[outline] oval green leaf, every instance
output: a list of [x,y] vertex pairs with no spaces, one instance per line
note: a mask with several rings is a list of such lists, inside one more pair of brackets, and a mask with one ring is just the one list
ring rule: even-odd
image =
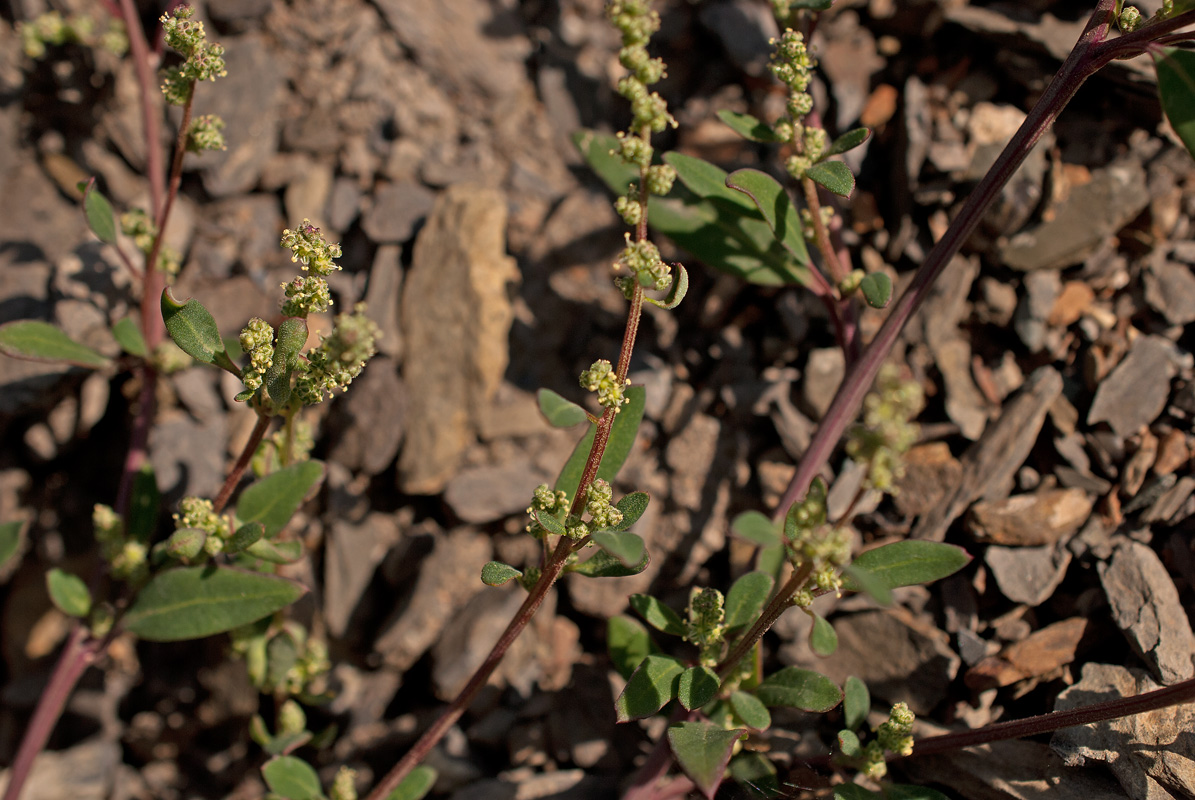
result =
[[847,677],[844,687],[844,699],[843,703],[844,721],[845,726],[851,730],[857,730],[865,723],[870,710],[871,704],[869,692],[865,683],[857,677],[852,675]]
[[[968,564],[972,557],[961,548],[950,544],[918,540],[907,540],[886,545],[864,552],[854,559],[851,566],[868,572],[889,589],[932,582],[951,575]],[[859,591],[861,587],[856,579],[848,575],[843,588],[849,591]]]
[[261,540],[264,534],[264,527],[261,522],[253,521],[244,524],[236,530],[232,536],[225,542],[224,553],[235,554],[245,550]]
[[550,425],[561,428],[570,427],[585,422],[588,418],[586,411],[580,406],[549,389],[543,388],[537,392],[538,405],[541,412]]
[[193,298],[184,303],[179,303],[173,296],[169,287],[162,292],[161,308],[165,326],[176,344],[191,357],[201,362],[215,365],[218,354],[225,354],[225,348],[214,318],[208,310],[197,300]]
[[244,549],[244,555],[270,563],[277,564],[289,564],[297,561],[305,554],[303,542],[298,540],[282,541],[269,540],[261,538]]
[[693,666],[684,671],[679,679],[677,699],[686,710],[693,710],[702,707],[714,699],[720,685],[717,675],[711,668],[703,666]]
[[95,177],[88,180],[78,182],[77,187],[83,194],[83,206],[85,217],[92,232],[103,242],[110,244],[116,243],[116,225],[113,210],[110,203],[102,193],[95,188]]
[[859,758],[863,755],[862,746],[858,736],[851,730],[844,729],[838,732],[837,738],[842,755],[849,759]]
[[489,586],[496,587],[501,586],[512,580],[516,579],[523,574],[521,571],[507,564],[495,561],[491,561],[483,566],[481,574],[481,579],[483,583]]
[[750,728],[757,731],[766,730],[771,724],[771,718],[766,706],[754,695],[743,691],[736,691],[731,694],[729,700],[732,708],[739,719]]
[[669,726],[667,735],[673,753],[679,766],[708,800],[712,800],[724,776],[736,743],[747,732],[742,729],[726,730],[710,722],[681,722]]
[[770,518],[758,511],[746,511],[735,517],[731,524],[732,532],[739,537],[764,547],[775,545],[781,541],[781,535],[778,527]]
[[636,534],[627,532],[601,531],[592,534],[592,541],[604,551],[614,556],[625,566],[630,567],[639,563],[646,554],[645,546],[642,538]]
[[138,636],[153,641],[177,641],[207,637],[258,620],[292,603],[306,592],[306,588],[294,581],[279,577],[230,567],[198,566],[166,570],[155,575],[141,591],[123,621],[123,627]]
[[[630,400],[615,417],[608,443],[596,477],[612,481],[630,453],[643,417],[645,402],[645,390],[643,386],[632,385],[626,389],[625,396]],[[595,436],[596,426],[591,422],[588,431],[575,448],[555,484],[555,489],[565,491],[570,500],[575,496]]]
[[801,263],[808,263],[808,256],[800,218],[786,190],[770,175],[755,169],[740,169],[727,176],[725,185],[748,195],[771,229],[776,239]]
[[610,618],[607,623],[607,651],[613,666],[627,680],[647,656],[656,653],[658,649],[644,626],[636,620],[624,615],[617,615]]
[[631,676],[615,704],[617,722],[626,722],[650,716],[658,712],[677,695],[680,675],[685,671],[685,667],[679,659],[664,655],[649,655],[640,664]]
[[312,496],[324,477],[325,471],[324,463],[315,459],[292,465],[271,474],[247,487],[241,494],[236,507],[236,514],[241,524],[254,521],[262,522],[264,528],[264,538],[271,539],[281,531],[301,505]]
[[646,568],[650,561],[650,555],[645,549],[641,561],[632,566],[624,565],[619,559],[599,548],[593,556],[583,562],[567,567],[566,571],[575,573],[588,577],[626,577],[640,573]]
[[732,630],[753,623],[758,617],[772,590],[774,583],[772,576],[760,571],[743,574],[733,585],[726,596],[725,613],[725,625]]
[[853,149],[864,143],[870,136],[871,130],[865,127],[861,127],[847,132],[835,139],[825,153],[823,157],[829,157],[841,154]]
[[262,768],[263,778],[271,791],[289,800],[316,800],[322,797],[322,790],[316,770],[301,759],[291,756],[279,756],[268,761]]
[[650,496],[645,492],[632,492],[619,500],[614,506],[623,514],[623,519],[613,530],[625,531],[635,524],[645,511],[650,501]]
[[85,582],[79,577],[56,568],[52,568],[46,574],[46,583],[50,598],[55,606],[66,615],[79,618],[85,617],[90,613],[92,601],[89,590]]
[[830,191],[844,197],[849,197],[855,186],[855,178],[847,165],[840,161],[824,161],[810,167],[805,174],[814,181]]
[[136,357],[148,358],[148,349],[137,321],[132,317],[126,317],[117,322],[112,329],[113,336],[125,352]]
[[701,159],[676,152],[668,152],[663,160],[675,169],[682,184],[694,194],[703,199],[717,198],[728,202],[746,211],[756,211],[753,202],[740,193],[729,188],[727,183],[728,173],[715,165]]
[[1188,50],[1175,48],[1162,48],[1153,53],[1157,78],[1159,99],[1167,118],[1175,132],[1191,154],[1195,156],[1195,54]]
[[386,800],[420,800],[431,791],[436,781],[438,773],[434,768],[426,765],[421,765],[414,768],[408,776],[387,796]]
[[655,597],[643,594],[632,594],[629,598],[630,605],[647,623],[658,630],[671,635],[680,636],[685,635],[685,626],[678,614]]
[[92,349],[71,339],[63,330],[49,323],[33,320],[20,320],[0,325],[0,353],[19,359],[52,362],[61,362],[87,368],[101,368],[108,365],[109,359]]
[[717,115],[724,123],[741,136],[751,141],[766,143],[770,143],[778,141],[773,129],[752,115],[723,109],[718,111]]
[[892,285],[891,280],[887,274],[882,272],[873,272],[866,275],[860,283],[860,290],[869,306],[879,309],[886,307],[891,299],[892,291]]
[[292,391],[291,377],[298,364],[300,352],[308,337],[308,328],[306,319],[299,317],[288,317],[278,326],[273,360],[263,377],[263,384],[270,398],[277,407],[285,406],[289,401]]
[[815,713],[823,713],[835,707],[842,701],[843,693],[829,678],[816,672],[795,667],[786,667],[765,678],[754,694],[767,706],[788,706]]
[[810,647],[818,655],[823,657],[832,655],[836,651],[838,644],[838,637],[832,625],[825,619],[814,612],[810,612],[814,623],[810,635]]

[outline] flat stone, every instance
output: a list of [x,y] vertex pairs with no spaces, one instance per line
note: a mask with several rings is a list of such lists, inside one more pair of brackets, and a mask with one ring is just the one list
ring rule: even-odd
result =
[[382,185],[373,194],[371,207],[362,218],[362,228],[371,241],[381,244],[400,244],[410,239],[416,224],[427,216],[436,200],[436,194],[421,184],[413,181],[401,181]]
[[1195,672],[1192,661],[1195,656],[1195,636],[1174,584],[1161,561],[1151,548],[1138,542],[1127,542],[1116,549],[1110,562],[1099,564],[1100,578],[1110,605],[1113,619],[1123,632],[1136,652],[1145,659],[1159,680],[1166,685],[1191,678]]
[[1006,686],[1028,679],[1047,679],[1053,676],[1064,666],[1074,661],[1076,649],[1086,630],[1088,623],[1085,618],[1075,617],[1054,623],[1035,632],[1023,640],[1010,645],[996,655],[983,660],[965,675],[966,685],[977,691]]
[[813,413],[815,419],[821,419],[829,408],[845,373],[845,363],[843,353],[839,347],[816,349],[810,352],[806,365],[801,385],[801,391],[804,402]]
[[1051,330],[1047,323],[1049,317],[1061,292],[1061,280],[1057,272],[1042,272],[1028,274],[1023,281],[1024,295],[1018,305],[1013,321],[1014,330],[1030,352],[1036,353],[1046,348],[1047,342],[1047,335]]
[[1127,355],[1100,384],[1096,391],[1086,421],[1090,426],[1106,420],[1118,436],[1127,437],[1154,421],[1163,411],[1170,393],[1170,381],[1176,375],[1177,367],[1174,344],[1159,336],[1141,336],[1132,345]]
[[[1166,798],[1195,796],[1195,745],[1190,734],[1195,727],[1195,707],[1189,703],[1082,726],[1065,728],[1054,733],[1049,746],[1073,767],[1083,766],[1088,759],[1106,763],[1121,784],[1125,793],[1134,800],[1160,800]],[[1081,680],[1058,695],[1054,705],[1056,711],[1068,710],[1129,697],[1160,688],[1147,674],[1115,665],[1089,663],[1084,665]]]
[[445,488],[444,499],[460,520],[470,523],[485,523],[524,512],[537,486],[543,483],[552,484],[553,477],[539,470],[527,456],[521,455],[500,463],[466,467],[452,477]]
[[1031,546],[1050,545],[1076,532],[1090,515],[1094,502],[1085,491],[1078,489],[1051,489],[1029,494],[1017,495],[998,500],[977,502],[970,509],[967,519],[968,530],[976,541],[1009,546]]
[[1145,296],[1146,301],[1173,325],[1187,325],[1195,320],[1195,277],[1190,266],[1166,260],[1153,262],[1144,274]]
[[[26,800],[105,800],[109,795],[114,774],[121,759],[121,748],[118,742],[96,737],[62,751],[44,751],[37,756],[20,796]],[[0,773],[0,792],[7,787],[9,780],[9,769]]]
[[693,416],[679,434],[669,442],[665,452],[665,461],[672,470],[672,500],[691,511],[701,509],[704,489],[717,452],[717,445],[722,426],[717,419],[703,414]]
[[398,375],[398,368],[393,358],[377,355],[367,365],[360,376],[353,381],[352,388],[344,396],[334,414],[333,421],[344,424],[332,426],[336,431],[329,456],[346,467],[376,476],[389,467],[396,457],[406,429],[407,388]]
[[323,604],[324,618],[332,635],[341,638],[345,636],[353,613],[373,578],[374,572],[389,550],[401,541],[402,535],[392,514],[370,513],[360,524],[341,519],[334,521],[325,541],[324,558],[324,587]]
[[974,441],[982,435],[988,421],[987,404],[983,395],[976,386],[971,369],[971,348],[969,343],[960,336],[938,344],[934,350],[937,365],[942,375],[946,395],[945,408],[948,417],[959,426],[960,433],[967,439]]
[[952,454],[946,442],[932,442],[915,446],[908,451],[905,460],[905,475],[897,481],[898,493],[893,497],[896,508],[904,516],[911,517],[923,514],[940,503],[946,496],[950,487],[956,485],[962,473],[961,464]]
[[1071,558],[1070,550],[1056,544],[1037,547],[1011,547],[989,546],[983,559],[990,569],[1002,594],[1012,601],[1035,607],[1049,599],[1065,577]]

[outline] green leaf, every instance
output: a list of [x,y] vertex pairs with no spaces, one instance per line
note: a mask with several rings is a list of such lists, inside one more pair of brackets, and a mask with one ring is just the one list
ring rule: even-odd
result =
[[566,568],[567,572],[573,572],[588,577],[626,577],[640,573],[646,568],[650,561],[650,554],[645,550],[641,561],[632,566],[624,565],[619,559],[599,548],[593,556],[585,561]]
[[182,528],[176,530],[165,542],[165,552],[173,558],[186,562],[196,558],[202,551],[208,535],[205,531],[195,528]]
[[588,415],[582,407],[566,399],[550,389],[542,388],[537,393],[538,404],[541,412],[550,425],[561,428],[570,427],[584,422],[588,419]]
[[833,795],[835,800],[884,800],[884,795],[866,789],[854,783],[844,783],[833,788]]
[[717,112],[717,116],[727,125],[741,136],[751,141],[769,143],[778,141],[773,129],[752,115],[723,109]]
[[871,130],[865,127],[861,127],[847,132],[834,140],[826,151],[823,156],[827,158],[844,153],[857,147],[865,142],[871,134]]
[[0,571],[4,570],[10,560],[14,558],[20,549],[22,538],[22,530],[24,526],[24,522],[20,520],[0,523]]
[[705,666],[695,666],[687,669],[681,674],[678,684],[677,699],[685,709],[690,711],[702,707],[708,703],[715,697],[720,685],[717,675],[713,670]]
[[247,522],[239,527],[229,539],[225,542],[224,551],[230,555],[244,551],[262,539],[264,535],[264,526],[260,521]]
[[271,539],[282,530],[302,504],[313,495],[325,475],[325,467],[322,461],[310,460],[292,465],[271,474],[247,487],[240,495],[236,508],[237,519],[242,523],[258,521],[264,525],[264,538]]
[[624,515],[622,520],[613,530],[627,530],[637,522],[648,506],[651,497],[645,492],[632,492],[619,500],[614,506]]
[[853,565],[848,565],[843,568],[844,586],[849,583],[852,587],[857,586],[858,590],[868,595],[878,603],[885,606],[890,606],[893,602],[892,592],[884,580],[878,577],[867,570],[858,568]]
[[725,609],[725,623],[728,629],[732,630],[753,623],[758,617],[772,590],[774,582],[771,576],[763,572],[756,571],[745,574],[735,581],[727,595]]
[[864,752],[860,741],[857,735],[851,730],[844,729],[838,732],[837,738],[842,755],[850,759],[860,758]]
[[292,603],[306,592],[306,588],[294,581],[275,576],[228,567],[198,566],[165,570],[154,576],[140,592],[123,621],[123,627],[136,635],[152,641],[177,641],[207,637],[258,620]]
[[796,0],[788,7],[792,10],[800,10],[823,11],[831,8],[833,0]]
[[833,627],[828,621],[812,611],[813,625],[810,635],[810,647],[818,655],[823,657],[832,655],[836,651],[838,644],[838,637]]
[[[643,415],[645,404],[645,390],[643,386],[632,385],[626,389],[625,396],[630,400],[615,417],[608,443],[596,477],[612,482],[632,449]],[[596,432],[596,426],[591,422],[588,431],[575,448],[555,484],[555,489],[565,491],[571,501],[575,497]]]
[[573,142],[588,165],[601,180],[617,195],[623,195],[631,183],[640,177],[638,168],[625,162],[617,152],[619,144],[616,137],[589,130],[579,130],[572,135]]
[[677,274],[668,293],[664,299],[660,300],[646,296],[643,298],[647,302],[667,310],[676,309],[687,294],[689,283],[688,273],[683,264],[676,263]]
[[56,568],[52,568],[46,574],[46,583],[50,598],[55,606],[66,615],[81,618],[85,617],[90,613],[92,601],[90,593],[86,583],[79,577]]
[[835,707],[842,701],[843,693],[829,678],[816,672],[795,667],[786,667],[767,677],[756,690],[756,695],[766,706],[788,706],[811,712],[823,713]]
[[631,676],[615,704],[617,722],[625,722],[643,718],[656,713],[677,696],[679,679],[685,668],[681,661],[670,656],[653,654],[646,657]]
[[634,671],[646,657],[658,651],[646,628],[636,620],[624,615],[617,615],[610,618],[607,623],[607,651],[613,665],[624,679],[628,679]]
[[810,167],[805,174],[815,182],[832,192],[844,197],[849,197],[855,186],[855,179],[848,166],[840,161],[824,161]]
[[523,573],[519,570],[507,564],[495,561],[491,561],[484,565],[481,574],[481,579],[484,584],[495,587],[504,585],[504,584],[521,576]]
[[1166,116],[1179,138],[1191,154],[1195,156],[1195,54],[1188,50],[1176,48],[1162,48],[1152,52],[1157,75],[1159,99]]
[[[968,564],[972,558],[961,547],[942,543],[918,540],[906,540],[882,546],[862,553],[850,564],[853,569],[867,571],[889,589],[927,583],[949,576]],[[859,591],[861,587],[858,581],[849,572],[843,588],[849,591]]]
[[592,541],[604,551],[614,556],[625,566],[630,567],[637,564],[642,560],[646,553],[643,539],[635,533],[604,531],[600,531],[592,534]]
[[629,598],[630,605],[647,623],[658,630],[671,635],[680,636],[685,635],[685,626],[681,618],[678,614],[655,597],[643,594],[632,594]]
[[438,773],[434,768],[426,765],[421,765],[415,767],[407,777],[387,796],[386,800],[420,800],[431,791],[436,781]]
[[766,173],[752,169],[739,169],[726,178],[726,185],[748,195],[761,213],[778,241],[803,264],[809,261],[800,218],[788,194],[780,183]]
[[676,170],[683,185],[695,195],[705,200],[716,199],[722,200],[748,213],[756,213],[757,209],[752,201],[728,187],[727,180],[728,174],[720,168],[702,159],[671,151],[664,160]]
[[739,729],[728,731],[710,722],[681,722],[669,726],[667,736],[678,765],[708,800],[712,800],[724,776],[736,742],[745,735],[746,731]]
[[785,545],[780,541],[775,544],[764,548],[759,551],[756,565],[758,570],[770,575],[776,581],[787,561]]
[[892,284],[888,274],[881,272],[867,273],[860,284],[860,290],[869,306],[879,309],[885,308],[891,299],[892,291]]
[[280,407],[284,406],[289,402],[292,391],[292,375],[297,367],[301,350],[308,338],[308,328],[306,319],[299,317],[288,317],[278,326],[273,360],[263,377],[263,384],[275,406]]
[[266,685],[273,687],[285,686],[288,674],[298,661],[299,653],[299,644],[289,633],[284,632],[270,638],[266,648],[267,658]]
[[753,694],[739,690],[732,693],[729,699],[730,705],[739,719],[750,728],[757,731],[766,730],[771,724],[771,717],[765,705]]
[[857,677],[852,675],[847,677],[844,687],[844,699],[843,703],[844,723],[849,730],[857,730],[865,723],[871,707],[869,692],[865,683]]
[[203,363],[216,365],[220,355],[227,359],[224,344],[212,315],[199,301],[193,298],[184,303],[179,303],[173,296],[169,287],[162,292],[161,309],[165,325],[175,343],[185,352],[193,358]]
[[303,542],[298,540],[278,541],[262,538],[245,548],[244,554],[253,558],[276,564],[291,564],[302,558],[305,552]]
[[323,796],[320,781],[315,769],[300,759],[292,756],[278,756],[267,762],[262,768],[262,773],[266,783],[271,791],[289,800],[317,800]]
[[556,535],[564,535],[566,530],[561,520],[550,511],[533,510],[532,514],[534,518],[548,533]]
[[950,800],[946,794],[930,788],[912,785],[895,784],[887,786],[887,800]]
[[109,365],[109,359],[89,347],[74,341],[61,329],[49,323],[33,320],[20,320],[0,325],[0,353],[19,359],[52,362],[61,362],[86,368],[101,368]]
[[126,353],[142,358],[148,358],[149,354],[147,346],[138,323],[133,317],[126,317],[117,322],[112,328],[112,334],[118,343]]
[[160,496],[152,464],[147,461],[134,475],[125,527],[128,536],[131,540],[147,545],[155,536],[159,520],[160,508]]
[[770,518],[758,511],[746,511],[735,517],[731,524],[732,532],[739,537],[764,547],[772,546],[781,542],[781,535],[778,527]]
[[281,734],[268,738],[262,746],[267,754],[277,756],[285,755],[308,743],[313,737],[312,731],[307,730]]
[[83,208],[90,230],[103,242],[111,244],[116,243],[116,225],[113,210],[110,203],[102,193],[95,188],[95,178],[93,177],[86,181],[81,181],[76,184],[78,189],[83,192]]
[[730,777],[746,789],[750,798],[762,800],[769,800],[782,796],[777,770],[770,760],[763,753],[746,751],[733,756],[729,765]]

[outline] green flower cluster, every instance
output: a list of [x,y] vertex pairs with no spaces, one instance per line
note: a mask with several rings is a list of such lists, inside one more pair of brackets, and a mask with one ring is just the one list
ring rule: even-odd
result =
[[638,131],[647,128],[654,132],[661,132],[668,126],[677,127],[677,121],[667,112],[667,104],[657,93],[649,92],[647,87],[661,80],[666,74],[666,68],[662,60],[648,56],[647,47],[651,37],[660,28],[660,17],[647,0],[613,0],[607,6],[607,17],[622,34],[622,47],[619,53],[620,63],[631,72],[619,81],[618,92],[631,103],[633,116],[632,130]]
[[585,508],[591,519],[590,525],[597,530],[611,529],[617,527],[623,520],[623,513],[612,504],[613,492],[611,485],[603,479],[596,479],[587,488]]
[[887,772],[885,757],[885,751],[892,752],[901,756],[910,756],[913,751],[912,727],[916,717],[905,703],[897,703],[891,709],[889,719],[876,729],[876,738],[867,744],[864,750],[864,774],[873,779],[883,778]]
[[640,286],[658,291],[665,291],[671,287],[673,279],[670,267],[661,260],[658,248],[647,239],[632,241],[629,232],[626,236],[626,246],[615,264],[616,271],[625,266],[634,277],[616,280],[625,295],[630,296],[631,280],[637,281]]
[[225,126],[224,121],[217,116],[208,114],[196,117],[189,127],[186,139],[186,151],[198,153],[205,151],[222,151],[227,149],[222,131]]
[[622,406],[630,402],[624,395],[626,386],[630,385],[629,379],[618,380],[617,374],[608,360],[600,359],[593,362],[590,368],[581,373],[579,380],[580,386],[588,391],[597,393],[599,404],[605,408],[612,409],[616,415],[620,411]]
[[328,791],[330,800],[358,800],[358,795],[355,786],[356,771],[346,766],[341,766],[336,774]]
[[161,17],[165,44],[183,55],[185,60],[182,65],[168,68],[163,71],[162,91],[168,103],[179,106],[186,105],[192,95],[194,85],[198,82],[226,76],[227,72],[223,57],[224,49],[222,45],[207,42],[203,22],[193,21],[194,11],[191,7],[183,5],[175,8],[172,15],[166,14]]
[[301,362],[295,391],[305,405],[313,405],[321,402],[336,389],[344,390],[360,373],[369,359],[376,353],[376,341],[380,334],[379,328],[365,313],[365,303],[358,303],[351,314],[345,313],[337,316],[330,334],[322,338],[320,345],[307,353],[306,362]]
[[[839,569],[850,562],[851,551],[849,535],[845,529],[827,524],[827,488],[824,480],[817,476],[813,481],[804,499],[790,507],[785,522],[785,535],[790,559],[796,564],[809,564],[812,569],[811,576],[813,585],[823,591],[837,591],[843,585]],[[795,604],[803,608],[809,607],[814,598],[812,589],[805,587],[795,595]]]
[[249,357],[249,362],[242,372],[242,382],[247,389],[256,390],[261,387],[264,374],[272,365],[275,351],[274,344],[274,329],[264,320],[254,316],[242,330],[239,336],[240,347]]
[[527,507],[526,513],[532,518],[524,530],[537,538],[542,538],[547,532],[537,520],[537,516],[541,514],[549,514],[557,517],[561,511],[567,510],[568,504],[568,494],[563,491],[552,491],[548,484],[541,484],[534,490],[532,503]]
[[290,317],[306,317],[326,311],[333,303],[327,281],[320,276],[297,276],[290,282],[282,285],[286,299],[281,308],[283,315]]
[[304,272],[311,271],[314,275],[298,276],[289,283],[282,285],[287,299],[282,306],[282,313],[287,316],[298,316],[305,317],[313,313],[322,313],[331,306],[332,301],[327,282],[324,277],[342,268],[333,261],[343,255],[339,244],[329,243],[325,240],[319,228],[313,225],[307,218],[296,230],[287,229],[283,231],[281,246],[292,251],[291,261],[299,263]]
[[188,538],[186,542],[178,541],[171,549],[176,552],[181,549],[188,552],[183,553],[188,559],[198,556],[198,552],[191,553],[191,538],[198,542],[201,537],[200,548],[210,557],[224,551],[225,542],[232,537],[231,524],[227,518],[215,513],[212,500],[190,496],[182,499],[179,506],[180,512],[173,515],[177,531],[200,531],[205,535]]
[[901,380],[898,368],[892,365],[885,365],[877,378],[875,390],[865,398],[863,422],[852,427],[846,445],[846,453],[857,462],[869,464],[866,486],[892,494],[895,490],[895,483],[905,472],[904,455],[919,437],[919,427],[912,421],[924,407],[924,394],[917,382]]
[[108,563],[112,575],[119,580],[137,581],[146,576],[148,570],[147,559],[148,551],[143,543],[129,539],[126,535],[123,519],[110,507],[102,504],[96,504],[93,509],[92,520],[95,538],[100,546],[102,556]]
[[788,88],[789,94],[786,106],[788,118],[777,123],[773,130],[781,140],[793,143],[797,152],[786,161],[786,170],[795,178],[801,178],[809,168],[819,161],[824,154],[829,142],[828,136],[822,128],[804,125],[803,120],[813,109],[813,98],[808,90],[817,62],[810,54],[802,34],[789,28],[785,30],[780,39],[771,41],[775,48],[768,66],[773,76]]
[[[147,256],[152,252],[154,242],[158,234],[158,227],[144,209],[134,208],[120,215],[122,233],[133,239],[134,245]],[[181,258],[177,251],[163,243],[160,247],[157,264],[157,270],[172,279],[181,270]]]
[[725,598],[719,590],[709,587],[702,588],[692,587],[688,608],[688,619],[684,622],[685,628],[684,639],[700,648],[700,662],[706,666],[713,666],[720,656],[726,630],[724,623],[725,615]]

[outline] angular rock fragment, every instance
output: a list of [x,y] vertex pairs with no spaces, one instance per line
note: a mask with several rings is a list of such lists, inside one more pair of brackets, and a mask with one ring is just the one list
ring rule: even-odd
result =
[[1057,545],[1046,545],[1038,547],[1012,547],[990,546],[984,555],[985,562],[991,570],[1001,593],[1012,601],[1035,607],[1049,599],[1065,577],[1071,558],[1071,551]]
[[1072,534],[1079,529],[1090,515],[1094,500],[1082,489],[1051,489],[1029,494],[1012,496],[998,500],[976,502],[967,515],[967,528],[976,541],[1008,546],[1033,546],[1050,545]]
[[1141,336],[1132,345],[1126,357],[1099,385],[1087,417],[1089,426],[1105,420],[1120,437],[1128,437],[1155,420],[1165,407],[1170,391],[1170,381],[1175,375],[1179,366],[1174,344],[1159,336]]

